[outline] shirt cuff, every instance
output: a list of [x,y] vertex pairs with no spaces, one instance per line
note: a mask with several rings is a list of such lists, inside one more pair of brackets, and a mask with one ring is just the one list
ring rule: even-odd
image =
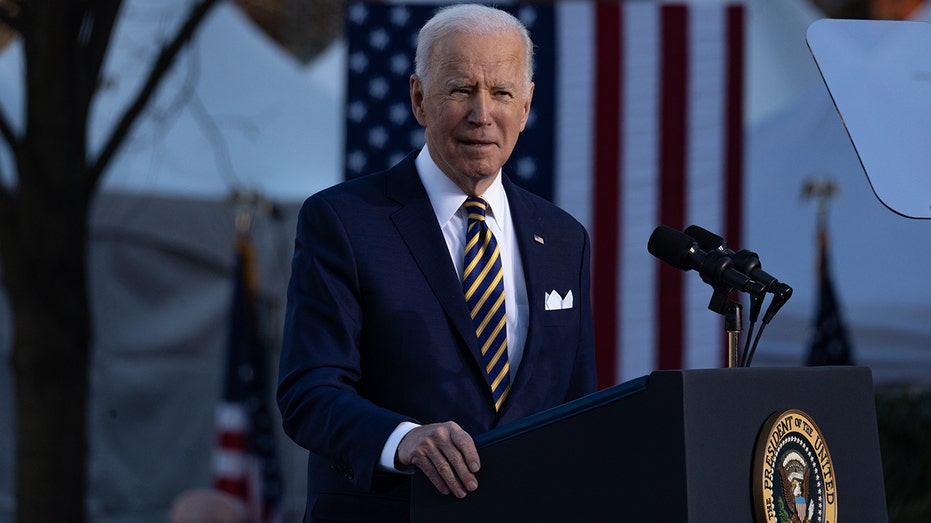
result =
[[390,435],[386,442],[380,456],[379,467],[382,471],[405,473],[411,474],[413,469],[398,470],[395,466],[395,458],[400,442],[407,433],[421,425],[406,421],[399,424]]

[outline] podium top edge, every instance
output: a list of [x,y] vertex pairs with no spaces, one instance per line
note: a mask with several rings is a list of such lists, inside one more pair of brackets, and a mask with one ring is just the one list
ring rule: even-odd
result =
[[527,417],[504,426],[490,430],[475,437],[475,444],[480,449],[511,439],[532,430],[555,423],[568,417],[597,408],[605,404],[646,390],[648,382],[648,376],[641,377],[601,390],[567,403]]
[[598,408],[608,403],[646,391],[651,381],[666,382],[671,379],[680,380],[683,384],[692,380],[715,379],[721,376],[770,376],[788,373],[797,378],[808,376],[855,376],[859,379],[872,382],[872,373],[868,366],[842,366],[733,368],[660,370],[593,393],[575,400],[477,435],[474,440],[479,449],[497,444],[590,410]]

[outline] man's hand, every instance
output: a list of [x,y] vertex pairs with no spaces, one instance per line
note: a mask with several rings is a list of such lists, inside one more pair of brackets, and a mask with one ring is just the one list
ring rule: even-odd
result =
[[471,436],[454,422],[449,422],[427,425],[415,428],[402,438],[398,447],[397,458],[402,465],[413,465],[420,469],[440,492],[444,494],[452,493],[458,498],[464,498],[468,492],[476,490],[478,483],[474,474],[479,471],[480,463],[478,454]]

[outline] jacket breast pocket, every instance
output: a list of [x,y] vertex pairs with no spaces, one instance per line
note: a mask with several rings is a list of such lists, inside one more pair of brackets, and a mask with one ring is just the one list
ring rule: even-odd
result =
[[574,307],[568,309],[544,310],[542,314],[544,326],[562,326],[577,325],[579,322],[579,309]]

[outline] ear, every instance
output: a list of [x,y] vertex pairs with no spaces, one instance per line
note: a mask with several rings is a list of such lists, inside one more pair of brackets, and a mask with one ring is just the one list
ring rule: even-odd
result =
[[411,106],[412,112],[415,118],[421,126],[426,127],[425,112],[423,106],[425,95],[422,82],[417,75],[410,75],[410,90]]
[[520,130],[523,131],[529,118],[530,111],[532,98],[534,90],[535,84],[531,82],[528,94],[524,103],[522,110],[523,110]]

